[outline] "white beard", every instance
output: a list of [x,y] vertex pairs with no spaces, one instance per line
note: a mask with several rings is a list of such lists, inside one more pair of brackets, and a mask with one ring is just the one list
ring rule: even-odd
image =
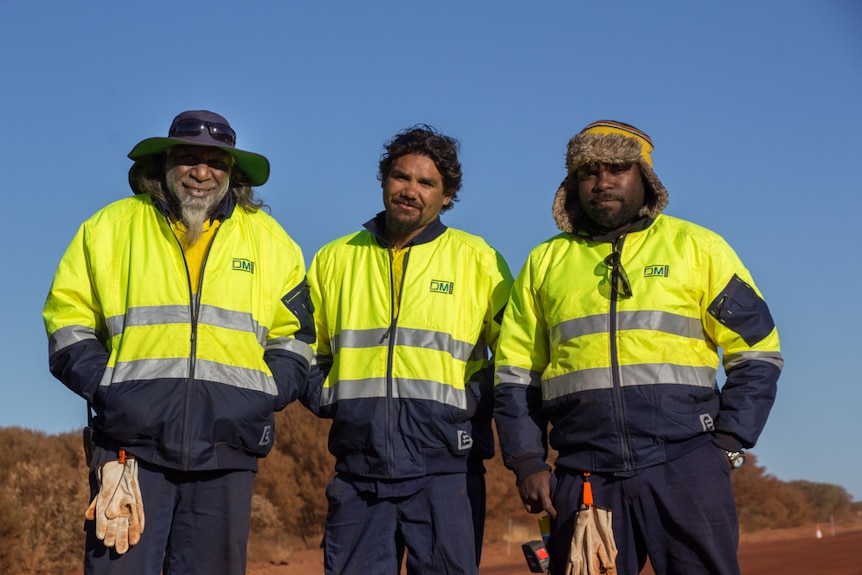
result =
[[186,231],[182,242],[185,247],[190,247],[197,243],[203,233],[203,227],[210,215],[221,202],[229,189],[229,181],[225,182],[222,187],[206,197],[197,197],[186,194],[181,185],[168,174],[166,179],[169,192],[180,202],[181,220],[185,227]]

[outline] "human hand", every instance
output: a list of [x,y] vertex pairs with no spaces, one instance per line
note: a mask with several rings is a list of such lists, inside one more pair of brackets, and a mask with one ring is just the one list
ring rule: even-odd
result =
[[544,470],[526,477],[518,486],[520,496],[527,512],[535,514],[543,511],[548,513],[550,517],[555,519],[557,514],[555,509],[552,504],[550,496],[550,471]]
[[144,529],[145,521],[142,499],[138,482],[138,471],[136,458],[120,456],[123,461],[111,461],[97,469],[97,475],[100,485],[99,493],[95,496],[85,513],[85,518],[96,522],[95,534],[98,539],[102,540],[106,547],[114,547],[118,554],[126,553],[131,545],[137,544]]

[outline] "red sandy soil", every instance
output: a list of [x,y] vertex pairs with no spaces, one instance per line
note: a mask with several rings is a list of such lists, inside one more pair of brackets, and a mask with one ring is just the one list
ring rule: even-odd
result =
[[[826,529],[822,533],[822,538],[816,538],[813,530],[807,529],[782,532],[768,532],[743,536],[739,552],[742,575],[809,575],[813,574],[844,575],[862,575],[862,529],[849,530],[836,529],[834,535]],[[479,570],[480,575],[525,575],[530,574],[518,544],[495,543],[484,547],[482,563]],[[248,564],[247,575],[310,575],[323,573],[322,551],[318,550],[293,552],[284,564],[276,565],[261,563]],[[641,575],[655,575],[648,565]]]

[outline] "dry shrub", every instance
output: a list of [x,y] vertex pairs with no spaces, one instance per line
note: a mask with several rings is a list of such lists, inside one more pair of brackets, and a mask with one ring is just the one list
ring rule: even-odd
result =
[[745,466],[732,473],[732,485],[742,532],[749,533],[766,529],[775,529],[801,526],[811,521],[813,509],[810,503],[801,491],[765,473],[765,469],[757,465],[756,457],[748,452]]
[[[528,513],[522,504],[515,481],[515,475],[504,466],[498,447],[495,456],[485,462],[486,472],[486,515],[484,540],[486,544],[502,541],[509,541],[519,545],[524,542],[539,538],[540,534],[537,522],[538,515]],[[495,426],[494,437],[495,445],[499,446]]]
[[284,564],[293,551],[293,547],[285,544],[285,538],[284,527],[279,517],[278,509],[262,495],[254,494],[252,499],[251,532],[255,535],[249,539],[248,550],[249,557],[253,557],[255,561],[266,561],[273,564]]
[[[327,440],[330,424],[328,420],[320,420],[301,405],[295,402],[276,415],[276,444],[268,457],[260,462],[260,468],[255,485],[255,493],[261,495],[277,509],[278,518],[283,528],[280,537],[281,545],[305,549],[317,546],[322,536],[326,510],[325,487],[334,473],[334,461],[327,449]],[[256,540],[267,536],[252,528],[251,539]]]
[[84,549],[83,514],[88,504],[88,486],[82,452],[77,454],[72,446],[74,434],[47,437],[42,434],[17,429],[3,430],[4,439],[10,439],[19,460],[13,463],[4,461],[0,495],[2,502],[0,509],[0,533],[3,543],[0,547],[0,572],[23,574],[52,574],[68,572],[80,568]]
[[[0,452],[0,574],[33,575],[80,572],[84,548],[83,513],[88,503],[87,474],[79,432],[48,436],[42,433],[18,428],[0,428],[0,440],[5,447]],[[249,560],[283,563],[294,549],[307,549],[319,546],[326,514],[325,488],[334,471],[334,460],[327,450],[328,421],[318,419],[296,402],[275,417],[278,427],[275,447],[269,457],[261,461],[253,501]],[[731,476],[743,533],[772,529],[785,529],[810,523],[827,511],[837,519],[862,512],[862,502],[850,502],[846,490],[827,484],[788,484],[766,474],[751,453],[745,466]],[[486,463],[487,504],[486,543],[505,541],[515,544],[539,538],[536,516],[523,510],[512,473],[503,467],[499,453]]]

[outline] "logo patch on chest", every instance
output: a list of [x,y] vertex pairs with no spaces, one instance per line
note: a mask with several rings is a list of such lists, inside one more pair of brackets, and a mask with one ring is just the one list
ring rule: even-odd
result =
[[669,265],[649,265],[644,267],[643,277],[669,277]]
[[454,288],[454,282],[450,281],[436,280],[431,280],[430,285],[429,291],[436,293],[442,293],[452,295]]
[[232,261],[232,269],[235,270],[248,272],[253,274],[255,265],[254,262],[246,259],[238,258],[234,258]]

